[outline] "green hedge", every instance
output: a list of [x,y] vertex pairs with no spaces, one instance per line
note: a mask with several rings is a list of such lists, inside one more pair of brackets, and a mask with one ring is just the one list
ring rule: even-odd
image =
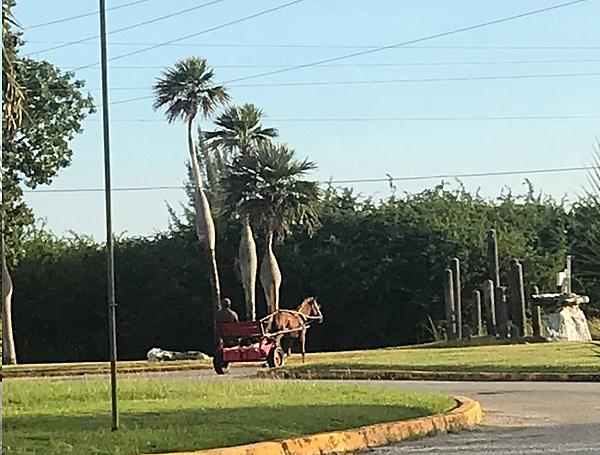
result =
[[[461,190],[452,191],[439,186],[421,193],[377,202],[359,199],[348,190],[329,191],[322,218],[322,226],[312,237],[298,231],[275,248],[283,275],[281,307],[295,307],[304,296],[315,295],[322,305],[326,321],[309,329],[308,346],[311,350],[359,349],[428,341],[438,335],[444,320],[442,272],[451,257],[460,257],[465,298],[486,279],[486,232],[493,227],[498,233],[502,273],[505,278],[510,258],[518,257],[524,265],[525,283],[536,283],[542,290],[555,291],[555,273],[563,268],[566,254],[584,245],[583,233],[589,233],[598,221],[593,217],[578,217],[559,203],[530,194],[520,197],[506,195],[490,202]],[[15,284],[14,319],[19,362],[81,361],[104,360],[108,355],[105,279],[105,256],[102,246],[80,236],[60,240],[40,231],[27,245],[27,256],[12,273]],[[211,352],[212,329],[210,296],[204,258],[192,228],[184,222],[154,237],[121,239],[116,242],[116,276],[119,356],[123,359],[141,359],[151,347],[179,350],[196,349]],[[227,222],[220,231],[217,248],[222,291],[233,300],[234,309],[243,315],[243,295],[236,264],[240,228],[236,222]],[[597,307],[600,297],[596,267],[587,265],[583,280],[578,281],[576,291],[589,292]],[[258,315],[264,315],[266,310],[261,290],[258,291]],[[583,267],[575,258],[575,272]],[[263,243],[258,239],[259,254]]]

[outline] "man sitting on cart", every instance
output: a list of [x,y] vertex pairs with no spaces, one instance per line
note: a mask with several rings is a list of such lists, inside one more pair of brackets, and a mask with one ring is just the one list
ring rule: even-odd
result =
[[231,309],[231,302],[229,298],[223,298],[221,303],[221,307],[216,315],[217,327],[219,342],[219,344],[223,344],[225,346],[230,346],[238,344],[238,341],[236,337],[224,337],[222,333],[221,324],[229,322],[239,322],[239,319],[237,313]]

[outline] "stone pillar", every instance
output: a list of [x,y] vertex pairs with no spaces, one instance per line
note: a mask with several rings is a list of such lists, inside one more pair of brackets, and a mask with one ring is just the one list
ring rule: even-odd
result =
[[513,258],[510,262],[509,283],[509,296],[508,294],[511,318],[516,329],[516,335],[521,338],[526,336],[526,311],[525,296],[523,278],[523,270],[522,266],[517,259]]
[[500,286],[499,262],[498,257],[498,250],[496,232],[493,228],[487,233],[487,260],[488,264],[489,278],[493,281],[494,287]]
[[456,339],[455,307],[454,296],[454,286],[453,273],[451,269],[445,269],[444,274],[444,294],[446,317],[446,326],[447,340],[451,341]]
[[483,334],[482,318],[481,295],[479,290],[474,290],[472,296],[472,314],[473,326],[476,336],[482,336]]
[[496,312],[495,305],[494,284],[491,278],[485,281],[483,288],[483,299],[484,303],[486,324],[487,334],[492,336],[497,334]]
[[506,292],[507,288],[504,286],[499,286],[495,288],[495,302],[496,308],[497,332],[501,339],[508,339],[508,318],[507,303]]

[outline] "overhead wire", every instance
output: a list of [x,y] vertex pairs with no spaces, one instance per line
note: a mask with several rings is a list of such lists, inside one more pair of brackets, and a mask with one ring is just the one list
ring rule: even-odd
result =
[[[216,26],[178,38],[168,41],[116,56],[108,59],[109,62],[125,58],[159,48],[172,43],[183,41],[187,39],[218,30],[262,16],[303,2],[307,0],[295,0],[290,2],[265,10]],[[97,66],[100,63],[98,62],[76,68],[72,71],[76,71],[91,67]],[[586,0],[577,0],[580,1],[588,1]],[[221,2],[225,0],[217,0]]]
[[[149,20],[137,23],[118,29],[108,32],[107,35],[111,35],[147,25],[171,18],[219,3],[223,2],[228,0],[213,0],[208,2],[170,14]],[[28,53],[25,57],[31,56],[63,48],[100,38],[100,35],[93,36],[69,42],[59,45]]]
[[[459,61],[437,62],[393,62],[371,63],[356,63],[321,65],[315,68],[332,68],[355,67],[393,67],[416,66],[467,66],[511,64],[547,64],[580,63],[595,63],[600,62],[600,59],[555,59],[553,60],[516,60],[494,61]],[[284,68],[293,67],[295,64],[266,65],[248,64],[218,64],[211,67],[215,69],[233,69],[256,68]],[[163,70],[165,66],[111,66],[111,70]],[[77,67],[73,66],[64,68],[65,71],[72,71]],[[97,69],[91,67],[85,69]]]
[[[331,118],[268,118],[269,122],[292,123],[314,123],[375,122],[392,122],[415,121],[424,121],[428,122],[441,121],[517,121],[540,120],[577,120],[600,119],[600,114],[585,114],[581,115],[555,115],[507,116],[474,116],[452,117],[387,117],[371,118],[367,117]],[[152,123],[165,123],[164,119],[147,119],[143,118],[133,119],[117,118],[109,120],[112,122],[129,122]],[[102,119],[88,119],[85,121],[94,122],[100,122]]]
[[[223,85],[288,72],[343,60],[405,46],[465,32],[515,20],[574,5],[586,2],[589,0],[575,0],[568,2],[515,15],[452,30],[402,42],[339,56],[290,67],[237,78],[226,81],[222,83]],[[110,105],[122,104],[147,99],[153,98],[153,95],[143,97],[139,97],[111,102]],[[129,53],[118,57],[121,58],[135,54]],[[98,65],[96,64],[84,67],[76,68],[78,70],[91,66]]]
[[313,62],[279,70],[266,72],[237,78],[222,82],[225,84],[243,81],[297,70],[327,63],[330,63],[379,52],[421,42],[462,33],[523,18],[574,5],[587,2],[589,0],[575,0],[552,6],[510,16],[448,31],[402,42],[394,44],[352,53],[340,56],[324,59]]
[[[63,23],[87,17],[92,16],[96,16],[100,13],[97,9],[96,11],[91,12],[68,17],[50,21],[29,26],[23,28],[26,30],[30,30],[47,26]],[[151,0],[138,0],[132,2],[108,8],[106,8],[106,12],[117,10],[131,6],[132,6],[150,1]],[[39,41],[44,43],[49,43],[49,41]]]
[[[593,77],[600,76],[600,72],[592,72],[590,73],[563,73],[541,74],[515,75],[479,76],[459,77],[435,78],[414,78],[400,79],[378,80],[313,81],[299,82],[273,83],[241,84],[234,84],[227,87],[230,88],[252,88],[265,87],[269,88],[276,87],[309,86],[353,85],[376,84],[412,83],[443,82],[481,81],[492,80],[504,80],[525,79],[548,78],[577,77]],[[152,87],[111,87],[110,91],[129,91],[152,90]],[[87,91],[97,91],[101,88],[88,88]],[[60,88],[55,91],[60,91]]]
[[[486,172],[451,174],[439,174],[420,176],[393,177],[362,179],[333,180],[321,181],[319,183],[328,185],[335,184],[366,183],[413,181],[439,179],[452,179],[500,176],[508,176],[513,175],[553,173],[588,171],[595,169],[593,166],[583,166],[579,167],[557,168],[551,168],[523,170]],[[105,188],[73,188],[69,189],[50,189],[26,190],[27,193],[72,193],[95,192],[103,192]],[[179,190],[183,189],[183,185],[178,186],[157,186],[135,187],[122,187],[112,188],[116,192],[142,191],[163,190]]]
[[[376,49],[381,46],[365,45],[332,45],[310,44],[267,44],[245,43],[172,43],[163,46],[209,47],[259,48],[306,49]],[[483,50],[599,50],[600,46],[574,46],[570,45],[556,46],[480,46],[448,45],[435,45],[437,46],[426,45],[412,46],[408,45],[401,48],[406,49],[460,49]],[[143,42],[115,42],[111,41],[111,46],[152,46],[161,43]],[[27,40],[27,43],[38,44],[64,44],[70,42],[64,41],[42,40]],[[98,43],[86,42],[84,44],[96,45]]]

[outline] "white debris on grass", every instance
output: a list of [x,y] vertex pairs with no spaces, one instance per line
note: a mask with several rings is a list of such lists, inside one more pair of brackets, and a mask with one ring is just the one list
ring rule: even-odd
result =
[[153,362],[169,361],[180,360],[205,360],[210,358],[208,355],[199,351],[183,351],[185,352],[163,350],[163,349],[155,347],[148,351],[147,356],[148,361]]

